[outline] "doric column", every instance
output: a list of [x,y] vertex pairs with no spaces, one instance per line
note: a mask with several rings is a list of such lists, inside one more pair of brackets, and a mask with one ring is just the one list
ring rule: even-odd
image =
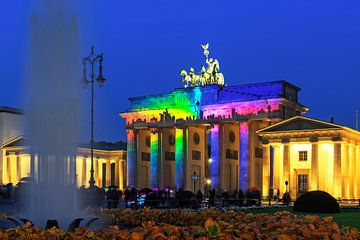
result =
[[137,159],[136,140],[134,130],[130,129],[132,130],[127,130],[127,182],[126,184],[130,187],[135,187],[136,166],[136,164]]
[[342,182],[342,145],[339,143],[335,143],[334,146],[334,173],[333,171],[334,181],[333,185],[334,187],[334,192],[335,198],[341,198],[342,196],[343,189]]
[[188,175],[187,171],[188,169],[187,165],[188,165],[187,147],[188,141],[188,130],[185,128],[176,128],[175,133],[175,165],[175,184],[177,188],[187,189],[188,185],[187,181]]
[[99,179],[100,174],[99,165],[99,160],[97,156],[95,159],[94,157],[94,174],[95,184],[98,186],[102,185],[101,184],[101,179]]
[[240,123],[240,152],[239,173],[239,184],[240,188],[244,191],[249,187],[249,126],[247,122],[244,122]]
[[115,159],[115,185],[119,187],[120,187],[119,182],[119,169],[120,161],[119,159]]
[[6,156],[6,170],[5,168],[6,172],[6,182],[4,183],[10,183],[11,181],[11,174],[12,176],[11,171],[11,155],[7,155],[9,156]]
[[356,153],[355,146],[354,144],[350,144],[349,147],[349,179],[348,177],[349,185],[349,198],[352,199],[354,198],[354,191],[355,169],[355,163]]
[[285,180],[286,181],[288,181],[287,191],[288,190],[289,192],[290,188],[290,147],[288,143],[284,143],[283,148],[283,183],[280,184],[285,184],[282,186],[285,186],[285,189],[283,189],[284,193],[286,190]]
[[267,143],[263,148],[263,161],[262,180],[262,195],[263,197],[267,197],[269,195],[270,183],[270,147]]
[[269,149],[270,161],[270,171],[269,186],[270,188],[268,189],[274,189],[274,148],[271,144]]
[[159,187],[159,133],[157,132],[152,132],[150,138],[150,186],[153,188]]
[[282,160],[284,159],[280,159],[280,145],[274,145],[273,148],[274,149],[273,154],[273,188],[279,190],[282,184],[280,181],[281,177],[281,171],[280,164],[282,164]]
[[344,143],[343,142],[342,147],[341,171],[341,187],[342,191],[341,198],[346,199],[350,198],[349,197],[349,183],[348,179],[349,171],[349,147],[348,143]]
[[[21,157],[20,155],[16,155],[16,179],[14,184],[17,184],[23,176],[20,174],[22,174],[21,171],[22,170]],[[23,160],[25,160],[24,158]]]
[[211,183],[211,188],[215,188],[217,192],[218,191],[220,190],[220,167],[221,169],[220,162],[220,152],[221,147],[220,136],[220,132],[222,128],[221,126],[217,124],[218,125],[214,125],[209,133],[210,135],[211,157],[212,161],[209,166]]
[[319,189],[318,180],[319,173],[318,166],[318,144],[315,142],[312,143],[312,147],[311,166],[311,181],[310,190],[317,190]]
[[359,182],[360,174],[360,147],[359,145],[355,145],[356,151],[355,160],[355,164],[354,169],[355,167],[355,172],[354,191],[354,195],[355,199],[359,199],[360,197],[360,189],[359,191],[360,185],[359,187],[360,181]]
[[118,181],[119,188],[121,191],[124,187],[124,175],[123,177],[124,169],[123,171],[124,167],[124,161],[120,160],[119,159],[119,164],[118,168],[120,169],[118,169],[119,173],[119,183]]
[[85,185],[86,187],[87,183],[87,172],[86,161],[86,157],[83,157],[82,162],[82,185]]
[[106,186],[110,186],[111,184],[111,170],[110,159],[106,159]]

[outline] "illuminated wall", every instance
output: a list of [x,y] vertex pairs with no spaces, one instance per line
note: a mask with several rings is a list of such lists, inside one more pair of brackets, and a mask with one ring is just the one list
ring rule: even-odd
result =
[[248,123],[244,122],[240,124],[240,174],[239,178],[240,183],[239,185],[242,190],[246,190],[248,187],[249,175],[249,134]]
[[184,130],[182,129],[176,129],[175,134],[175,184],[177,188],[184,188],[184,146]]
[[[241,187],[244,191],[249,185],[249,171],[251,167],[249,155],[249,125],[244,122],[253,119],[269,119],[280,120],[285,116],[298,114],[307,111],[305,107],[297,103],[297,87],[283,81],[270,82],[232,86],[220,86],[215,84],[211,85],[183,88],[179,88],[169,93],[129,98],[131,105],[129,110],[119,115],[126,119],[127,129],[142,129],[170,127],[185,127],[192,123],[213,125],[225,121],[242,123],[240,134],[241,143],[236,147],[239,152],[239,166],[235,167],[231,165],[231,175],[238,175],[234,185],[231,179],[231,186]],[[175,156],[175,186],[181,187],[189,181],[184,181],[184,175],[189,176],[187,163],[186,148],[188,143],[183,141],[187,136],[177,128],[176,133]],[[220,180],[225,173],[221,173],[220,163],[219,136],[219,126],[215,126],[211,134],[211,155],[214,163],[210,165],[211,177],[211,184],[218,189],[225,186]],[[130,148],[128,156],[129,184],[134,184],[137,177],[133,167],[136,157],[131,151],[133,136],[129,135]],[[151,155],[153,155],[150,176],[159,176],[159,171],[155,166],[157,156],[154,148]],[[293,94],[291,98],[287,96],[286,92],[290,87]],[[155,179],[151,177],[152,186],[155,186]],[[285,113],[285,109],[292,111]]]
[[158,133],[151,133],[150,158],[150,186],[153,188],[158,187],[159,179],[158,164],[159,164],[158,160],[159,158],[158,137]]
[[135,135],[133,130],[128,130],[127,133],[127,185],[130,187],[134,187],[135,185],[135,163],[136,159],[135,146]]
[[221,189],[220,188],[220,175],[219,177],[220,171],[220,155],[219,148],[220,144],[219,140],[220,140],[219,136],[220,126],[218,125],[214,125],[211,130],[210,135],[211,153],[211,157],[212,161],[210,165],[210,170],[211,188],[215,188],[217,190]]
[[[153,119],[161,121],[160,115],[166,110],[174,119],[199,118],[209,119],[216,118],[227,118],[235,116],[260,115],[265,115],[270,113],[275,114],[279,114],[280,110],[280,104],[284,104],[282,98],[283,90],[284,86],[282,81],[275,81],[266,83],[231,86],[222,87],[218,85],[209,85],[201,87],[194,87],[177,89],[170,93],[164,94],[130,98],[131,104],[131,108],[126,112],[119,114],[126,119],[126,124],[130,125],[139,119],[145,122],[149,122]],[[202,116],[199,115],[201,110]]]

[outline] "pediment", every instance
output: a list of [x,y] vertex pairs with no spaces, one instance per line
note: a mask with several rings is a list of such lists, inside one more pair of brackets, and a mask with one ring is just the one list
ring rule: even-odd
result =
[[258,131],[258,133],[284,132],[289,131],[310,130],[316,130],[337,129],[342,129],[342,126],[327,122],[309,118],[301,116],[296,116],[296,117],[289,119],[273,125],[265,128]]

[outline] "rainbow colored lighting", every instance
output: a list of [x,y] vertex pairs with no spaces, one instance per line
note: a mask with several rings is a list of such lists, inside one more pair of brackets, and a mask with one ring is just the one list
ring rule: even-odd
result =
[[153,188],[158,187],[158,178],[159,174],[158,169],[158,151],[159,153],[158,144],[158,133],[151,133],[151,138],[150,136],[151,141],[150,146],[150,186]]
[[135,164],[136,160],[135,145],[135,135],[133,130],[128,130],[127,133],[127,185],[130,187],[134,187],[135,185]]
[[214,118],[229,118],[235,113],[241,116],[264,114],[268,114],[272,112],[280,111],[282,102],[282,97],[284,85],[284,81],[276,81],[267,83],[220,87],[219,85],[211,85],[176,89],[170,93],[140,97],[130,98],[131,104],[130,110],[120,115],[126,119],[127,126],[138,121],[149,123],[154,119],[157,121],[162,121],[160,116],[165,110],[175,119],[198,118],[201,110],[203,119]]
[[176,137],[175,144],[175,184],[177,188],[184,188],[184,177],[183,173],[184,155],[184,131],[185,130],[176,128],[175,133]]
[[239,185],[242,190],[246,190],[248,186],[249,178],[249,133],[248,124],[247,122],[244,122],[240,123],[240,164],[239,162],[240,168],[240,176],[239,181],[240,181]]
[[220,129],[219,125],[214,125],[212,129],[211,130],[210,135],[211,151],[211,157],[212,161],[210,165],[210,173],[211,187],[215,188],[216,190],[220,190],[220,184],[219,186],[220,180],[220,175],[219,177],[220,169],[220,164],[219,145],[220,147],[219,140],[219,129]]

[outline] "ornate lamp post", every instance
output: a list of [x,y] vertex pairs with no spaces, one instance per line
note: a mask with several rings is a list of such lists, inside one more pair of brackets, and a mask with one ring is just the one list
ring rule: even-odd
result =
[[[89,83],[91,83],[91,138],[90,142],[91,146],[91,160],[90,181],[89,179],[90,188],[93,188],[95,186],[94,171],[94,161],[93,157],[94,153],[94,133],[93,135],[94,129],[94,83],[96,79],[96,81],[100,87],[102,87],[106,79],[103,77],[102,72],[103,53],[97,55],[97,54],[94,53],[94,48],[92,45],[90,55],[87,56],[82,58],[83,70],[83,74],[82,81],[81,81],[85,88],[86,88]],[[94,71],[94,67],[97,62],[99,65],[99,74],[97,78],[95,79]],[[86,66],[88,63],[91,67],[91,71],[89,75],[90,79],[91,80],[87,80],[87,75]]]

